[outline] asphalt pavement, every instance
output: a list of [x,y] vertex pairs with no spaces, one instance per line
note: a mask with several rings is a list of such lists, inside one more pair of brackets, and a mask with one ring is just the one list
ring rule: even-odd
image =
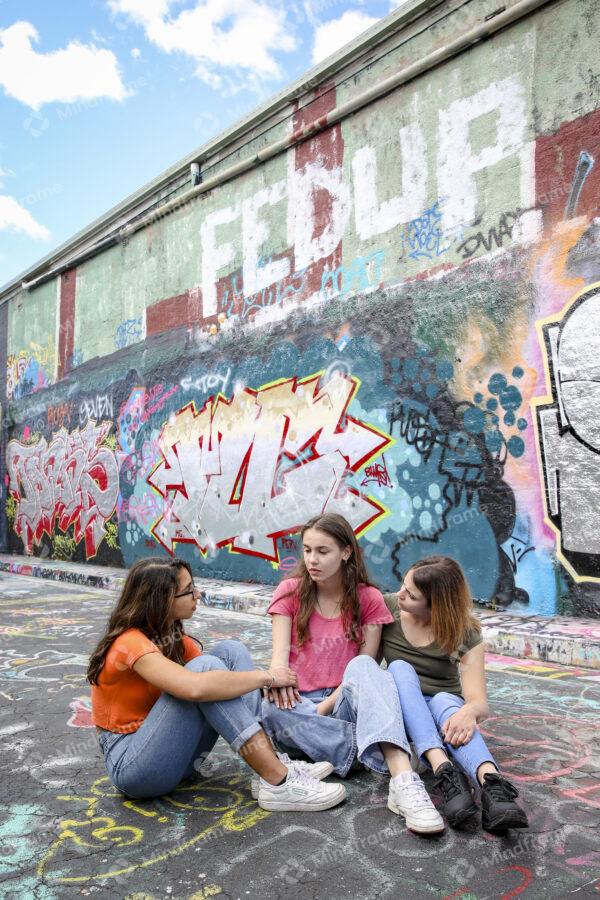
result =
[[[305,900],[349,898],[465,898],[577,898],[600,897],[600,672],[495,656],[487,659],[492,714],[482,729],[499,763],[518,787],[532,827],[499,838],[483,832],[479,825],[429,838],[416,837],[386,807],[387,779],[362,771],[347,779],[348,800],[335,810],[314,814],[282,814],[262,812],[250,796],[250,772],[221,740],[198,777],[156,801],[130,801],[110,786],[90,720],[89,687],[84,680],[88,660],[115,597],[105,590],[0,573],[0,896],[22,900],[88,896],[134,900],[203,900],[207,897]],[[209,646],[225,637],[245,641],[259,664],[269,661],[270,622],[259,616],[200,607],[188,629]]]

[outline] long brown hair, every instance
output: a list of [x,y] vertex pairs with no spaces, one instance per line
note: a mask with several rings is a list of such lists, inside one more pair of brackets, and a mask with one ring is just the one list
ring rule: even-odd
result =
[[166,657],[180,664],[184,663],[183,629],[181,620],[172,620],[170,614],[178,583],[178,571],[182,568],[192,575],[191,566],[180,558],[167,559],[152,557],[139,560],[130,569],[120,596],[110,616],[106,631],[91,656],[87,672],[87,681],[96,685],[107,654],[114,640],[128,628],[137,628],[158,646]]
[[471,629],[481,630],[481,626],[473,614],[473,603],[471,593],[461,566],[452,557],[431,555],[415,563],[410,569],[415,587],[425,596],[431,609],[431,628],[435,642],[446,652],[452,654],[459,650]]
[[[347,561],[342,564],[343,597],[340,607],[343,626],[347,638],[359,645],[363,642],[361,623],[361,609],[358,591],[359,585],[374,586],[368,575],[362,552],[350,523],[342,515],[329,513],[314,517],[304,525],[301,531],[301,538],[309,528],[319,530],[333,539],[341,549],[350,548],[351,553]],[[310,576],[302,555],[296,568],[289,577],[299,579],[300,583],[297,591],[301,602],[296,624],[298,646],[302,646],[309,638],[308,623],[317,603],[318,595],[317,586]],[[296,589],[290,589],[290,594],[296,593]]]

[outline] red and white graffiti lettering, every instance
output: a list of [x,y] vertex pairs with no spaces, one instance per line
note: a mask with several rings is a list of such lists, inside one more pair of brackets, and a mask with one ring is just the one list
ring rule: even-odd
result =
[[118,467],[114,452],[110,448],[100,445],[112,427],[110,421],[97,426],[89,420],[84,429],[76,429],[70,434],[63,428],[54,435],[50,444],[43,438],[35,444],[25,445],[16,440],[9,441],[7,453],[10,492],[17,502],[14,529],[30,552],[34,544],[40,544],[43,533],[51,535],[56,523],[64,533],[70,525],[74,524],[74,538],[77,543],[84,537],[87,558],[94,556],[105,534],[104,524],[114,511],[119,489]]
[[164,512],[151,532],[170,553],[176,541],[193,542],[204,552],[229,544],[232,551],[253,555],[278,562],[277,538],[294,532],[313,515],[326,511],[342,513],[358,534],[386,512],[380,504],[345,485],[345,479],[392,443],[392,438],[347,414],[347,409],[360,384],[357,379],[336,372],[323,386],[319,372],[301,381],[293,378],[253,390],[245,387],[230,398],[210,398],[199,412],[189,403],[162,429],[159,444],[163,458],[147,479],[164,498]]

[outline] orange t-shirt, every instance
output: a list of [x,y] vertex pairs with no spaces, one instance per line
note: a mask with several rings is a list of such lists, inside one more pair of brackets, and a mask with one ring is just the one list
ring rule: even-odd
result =
[[[141,677],[133,668],[134,663],[143,655],[160,651],[159,647],[146,637],[140,629],[130,628],[117,637],[110,647],[96,685],[92,685],[91,691],[92,705],[92,720],[95,725],[110,731],[120,733],[130,733],[138,729],[161,694],[160,690]],[[191,637],[183,635],[185,663],[202,654],[201,649]]]

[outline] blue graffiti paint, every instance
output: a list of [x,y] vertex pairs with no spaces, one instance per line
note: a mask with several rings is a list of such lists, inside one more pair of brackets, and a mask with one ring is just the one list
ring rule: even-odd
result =
[[514,436],[508,440],[507,447],[508,451],[513,457],[518,458],[522,456],[525,449],[525,445],[523,441],[520,437]]
[[143,339],[143,327],[141,318],[132,318],[124,321],[117,327],[115,335],[115,344],[118,349],[122,349]]
[[491,394],[499,395],[507,386],[507,380],[505,376],[500,373],[494,373],[490,378],[488,384],[488,389]]

